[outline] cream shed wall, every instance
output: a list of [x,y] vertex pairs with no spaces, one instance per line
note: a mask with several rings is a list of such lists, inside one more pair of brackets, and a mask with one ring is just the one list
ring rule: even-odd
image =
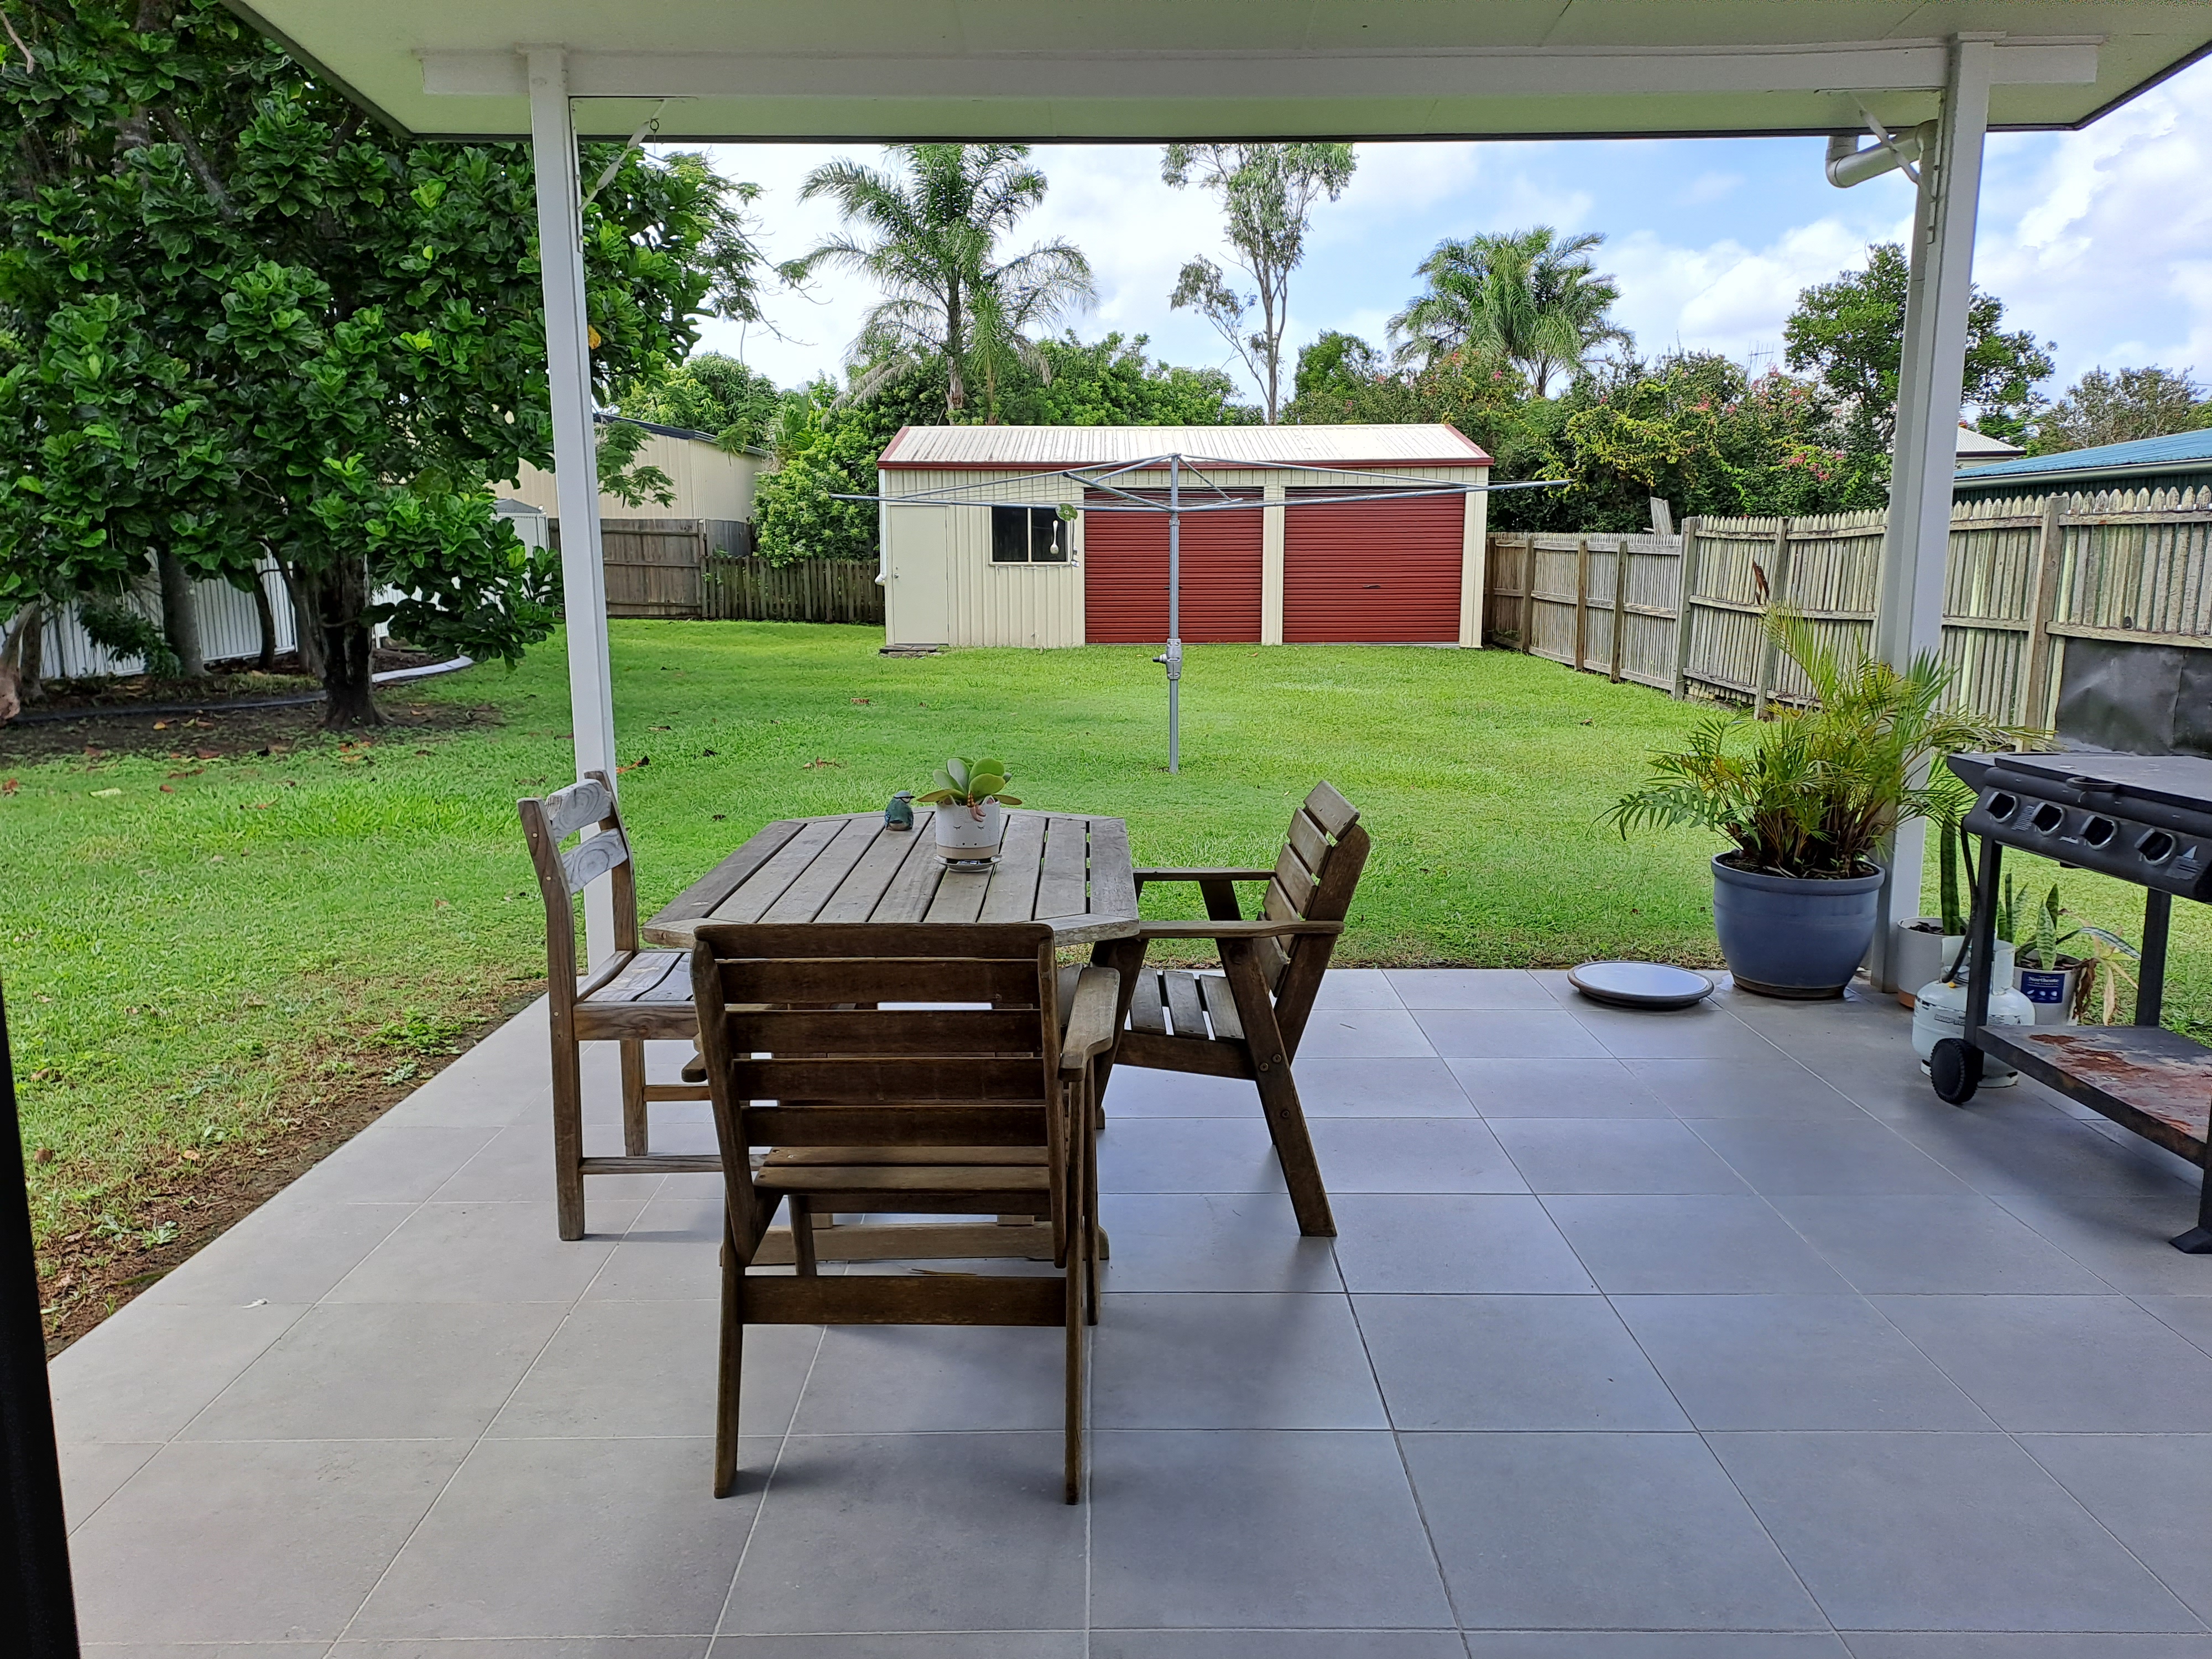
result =
[[[1085,644],[1084,539],[1086,515],[1078,516],[1066,565],[999,564],[992,562],[989,507],[886,506],[882,512],[887,645],[1006,646],[1044,648]],[[953,489],[1002,503],[1081,504],[1081,490],[1064,477],[1018,471],[886,468],[879,475],[879,493],[889,501]],[[1205,477],[1224,489],[1262,492],[1262,643],[1283,643],[1285,488],[1314,487],[1316,475],[1274,468],[1212,469]],[[1458,646],[1480,649],[1487,495],[1474,491],[1464,497]],[[1486,484],[1489,467],[1366,466],[1360,471],[1379,488],[1389,481]],[[1165,490],[1170,480],[1164,471],[1117,475],[1117,484],[1135,490]]]
[[[708,441],[657,432],[648,433],[632,465],[659,467],[671,480],[672,500],[665,505],[649,501],[635,507],[604,492],[599,498],[603,518],[688,518],[735,520],[751,520],[757,477],[769,465],[763,457],[731,453]],[[507,493],[557,519],[559,512],[555,475],[525,463],[514,488]]]

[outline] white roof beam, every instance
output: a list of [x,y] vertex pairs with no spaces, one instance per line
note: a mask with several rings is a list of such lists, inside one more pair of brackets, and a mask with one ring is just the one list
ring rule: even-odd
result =
[[[1188,98],[1194,100],[1632,96],[1839,91],[1929,91],[1945,85],[1948,43],[1934,40],[1772,47],[1489,50],[1422,52],[1138,52],[1085,54],[978,53],[939,56],[572,52],[568,58],[570,94],[585,98],[946,98],[972,100]],[[2095,82],[2099,39],[2004,39],[1993,46],[1992,85],[2078,85]],[[419,53],[426,94],[474,97],[521,97],[528,92],[526,62],[520,51],[428,51]]]

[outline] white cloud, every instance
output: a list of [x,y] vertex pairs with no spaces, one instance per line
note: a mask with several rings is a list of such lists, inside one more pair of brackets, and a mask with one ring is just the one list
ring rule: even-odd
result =
[[1741,173],[1707,171],[1698,175],[1675,197],[1679,204],[1698,205],[1722,199],[1735,192],[1746,180]]

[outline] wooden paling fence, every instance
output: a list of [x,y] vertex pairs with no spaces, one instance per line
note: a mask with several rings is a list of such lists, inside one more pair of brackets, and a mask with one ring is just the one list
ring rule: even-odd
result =
[[[1878,511],[1795,518],[1688,519],[1679,536],[1502,532],[1490,537],[1485,631],[1495,641],[1577,667],[1668,690],[1752,703],[1806,699],[1810,687],[1766,639],[1761,617],[1771,597],[1797,610],[1848,655],[1871,644],[1886,516]],[[1992,719],[2039,726],[2051,724],[2070,638],[2212,649],[2212,489],[2051,495],[1958,504],[1948,539],[1942,650],[1956,673],[1956,699]]]
[[806,560],[776,566],[757,557],[715,557],[706,562],[704,617],[715,619],[789,621],[881,624],[884,619],[884,590],[877,582],[878,568],[872,562]]

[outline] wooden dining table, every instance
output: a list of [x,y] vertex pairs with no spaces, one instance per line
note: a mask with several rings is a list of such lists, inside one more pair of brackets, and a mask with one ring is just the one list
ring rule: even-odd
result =
[[[996,861],[985,868],[949,866],[938,852],[928,812],[921,811],[912,830],[892,829],[880,811],[772,821],[659,910],[641,929],[647,941],[665,947],[689,948],[703,922],[962,924],[1036,921],[1049,924],[1061,946],[1090,946],[1092,961],[1121,972],[1121,1001],[1116,1029],[1125,1019],[1145,949],[1139,934],[1138,893],[1125,822],[1117,817],[1009,810]],[[831,1261],[1052,1256],[1051,1228],[1028,1217],[1003,1217],[996,1223],[817,1223],[817,1257]],[[793,1260],[787,1229],[772,1229],[756,1260],[767,1266]],[[1100,1063],[1100,1088],[1111,1063]]]

